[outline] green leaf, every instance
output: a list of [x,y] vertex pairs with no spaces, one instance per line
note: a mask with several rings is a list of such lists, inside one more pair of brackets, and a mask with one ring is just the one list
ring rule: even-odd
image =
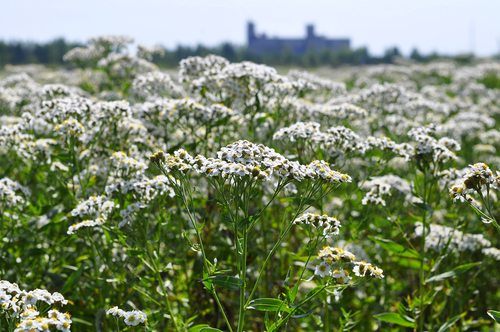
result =
[[496,323],[500,323],[500,311],[494,310],[488,310],[487,313],[491,318],[495,320]]
[[416,326],[414,320],[410,318],[397,313],[393,313],[387,312],[386,313],[382,313],[372,316],[375,318],[381,321],[406,327],[412,327],[412,328]]
[[242,280],[236,277],[223,275],[216,275],[210,277],[206,279],[203,280],[208,281],[210,281],[216,286],[232,290],[238,290],[242,287],[243,283]]
[[407,248],[402,245],[395,242],[391,240],[378,237],[370,237],[370,239],[371,239],[381,246],[384,250],[391,252],[403,257],[410,258],[414,258],[418,259],[419,257],[419,253],[413,249]]
[[438,331],[439,332],[443,332],[448,331],[450,327],[451,327],[459,320],[464,316],[465,316],[465,313],[458,315],[451,318],[442,325],[441,326]]
[[295,301],[298,291],[300,284],[300,280],[297,282],[296,282],[293,288],[288,290],[288,297],[289,303],[293,303]]
[[[411,258],[402,257],[398,257],[394,259],[394,262],[398,264],[399,266],[416,270],[419,270],[421,264],[420,260],[415,259]],[[429,271],[429,266],[425,263],[423,267],[424,271]]]
[[292,315],[291,314],[291,318],[297,319],[306,317],[311,315],[314,311],[314,309],[313,309],[306,311],[302,309],[298,308],[300,309],[294,311],[296,312]]
[[457,267],[452,270],[445,272],[429,278],[424,282],[427,283],[441,281],[449,278],[453,278],[481,264],[481,262],[473,262],[475,263],[470,263],[461,265]]
[[188,332],[223,332],[219,329],[213,328],[206,324],[200,324],[193,326],[188,329]]
[[92,323],[83,319],[82,319],[75,317],[71,317],[72,322],[75,323],[76,323],[88,326],[92,326]]
[[422,202],[418,203],[414,203],[415,206],[421,209],[429,212],[432,211],[432,207],[428,204],[426,204]]
[[282,300],[274,298],[259,298],[251,301],[250,302],[247,308],[250,309],[261,311],[267,311],[274,312],[279,311],[285,308],[288,309],[286,305]]
[[78,269],[71,274],[66,281],[61,291],[63,294],[65,293],[73,287],[79,280],[83,272],[83,270],[84,264],[81,264]]

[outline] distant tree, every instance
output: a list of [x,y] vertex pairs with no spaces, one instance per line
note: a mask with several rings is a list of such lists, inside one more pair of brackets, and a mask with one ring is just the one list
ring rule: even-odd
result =
[[420,53],[418,50],[419,49],[414,48],[411,52],[410,55],[410,59],[415,60],[413,61],[421,62],[425,60],[425,59]]
[[235,61],[236,59],[236,53],[235,49],[233,45],[229,43],[223,43],[221,46],[221,55],[230,61]]
[[[318,52],[312,51],[302,55],[294,54],[291,49],[284,49],[279,52],[261,55],[251,53],[245,46],[238,47],[230,43],[224,43],[214,47],[207,47],[201,44],[193,47],[179,45],[174,49],[165,49],[164,54],[153,56],[153,62],[162,67],[176,67],[181,60],[190,56],[205,56],[209,54],[214,54],[222,56],[233,62],[237,62],[245,60],[277,66],[297,66],[314,67],[324,65],[332,66],[373,64],[382,63],[393,63],[403,55],[397,47],[392,47],[386,50],[383,56],[379,57],[371,55],[366,47],[354,49],[346,49],[338,51],[324,50]],[[0,67],[9,64],[17,64],[38,63],[48,65],[63,65],[63,55],[72,48],[80,45],[76,43],[70,43],[61,38],[46,43],[14,42],[6,42],[0,41]],[[444,58],[454,60],[460,63],[467,63],[474,60],[473,56],[468,54],[449,57],[444,57],[435,52],[427,55],[420,54],[417,49],[413,49],[409,57],[413,60],[419,62],[426,62]]]
[[391,47],[384,52],[383,61],[385,63],[393,63],[396,58],[401,57],[401,53],[397,47]]

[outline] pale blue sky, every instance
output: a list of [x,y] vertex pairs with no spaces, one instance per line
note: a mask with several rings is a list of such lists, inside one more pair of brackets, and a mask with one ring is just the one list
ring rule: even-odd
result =
[[179,44],[192,45],[199,43],[213,45],[226,41],[243,44],[245,40],[245,22],[250,19],[256,23],[258,32],[265,32],[269,35],[304,36],[304,24],[311,22],[315,24],[317,33],[335,37],[350,37],[354,47],[365,45],[374,53],[380,53],[389,46],[398,46],[406,54],[415,46],[424,52],[437,51],[445,53],[467,52],[473,50],[482,56],[500,52],[500,0],[342,0],[180,0],[176,1],[162,0],[1,0],[0,5],[0,40],[21,40],[44,41],[61,36],[71,40],[83,41],[92,36],[103,34],[126,34],[145,44],[162,44],[169,47]]

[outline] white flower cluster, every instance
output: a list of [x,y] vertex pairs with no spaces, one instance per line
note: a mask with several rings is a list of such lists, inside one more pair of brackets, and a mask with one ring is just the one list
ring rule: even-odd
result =
[[[302,78],[287,77],[279,75],[274,68],[249,62],[231,63],[225,59],[217,56],[210,55],[205,57],[191,57],[181,61],[179,75],[181,82],[188,85],[187,90],[194,95],[198,95],[199,99],[207,100],[218,103],[225,101],[227,107],[238,108],[247,108],[256,103],[258,98],[260,104],[276,104],[288,94],[296,95],[300,92],[316,87],[310,81]],[[331,83],[338,88],[341,84]]]
[[43,302],[49,305],[52,305],[58,303],[63,306],[68,303],[61,294],[57,292],[51,293],[43,289],[37,289],[29,291],[21,290],[17,284],[4,280],[0,280],[0,288],[2,304],[3,308],[9,308],[14,311],[17,311],[27,306],[34,306],[38,302]]
[[73,87],[68,86],[60,84],[47,84],[42,86],[39,92],[41,100],[49,100],[58,98],[71,97],[77,97],[84,93],[79,88]]
[[322,232],[322,235],[326,238],[330,238],[331,236],[338,235],[340,230],[341,225],[340,221],[336,218],[325,215],[321,215],[313,213],[305,213],[299,217],[293,222],[296,224],[309,226]]
[[500,130],[494,129],[490,129],[492,130],[484,131],[479,133],[479,138],[481,142],[487,142],[492,145],[496,146],[500,146]]
[[163,175],[159,175],[152,178],[147,178],[137,181],[133,183],[133,191],[137,194],[138,198],[146,203],[150,202],[158,196],[163,195],[167,195],[171,197],[174,195],[173,190],[169,187],[168,183],[168,179]]
[[144,59],[142,59],[132,55],[120,53],[115,53],[113,52],[102,58],[98,61],[97,66],[106,70],[112,77],[116,77],[118,79],[124,79],[129,78],[129,75],[133,77],[140,74],[144,74],[150,72],[156,71],[157,67],[152,63]]
[[22,187],[19,183],[8,178],[0,178],[0,205],[2,209],[16,207],[16,206],[24,204],[25,200],[23,196],[29,195],[29,190],[23,186]]
[[167,107],[170,109],[169,116],[172,119],[180,119],[184,118],[190,120],[192,119],[197,122],[200,123],[216,122],[229,117],[233,115],[234,111],[221,104],[212,104],[211,106],[207,107],[190,99],[181,99],[179,100],[170,100]]
[[313,88],[308,82],[301,80],[290,80],[286,77],[282,77],[279,81],[267,82],[269,83],[265,84],[262,90],[262,95],[264,103],[274,104],[278,103],[285,98],[290,95],[296,95]]
[[145,59],[149,61],[152,61],[154,56],[156,55],[160,56],[165,54],[165,49],[160,45],[150,46],[138,45],[137,48],[137,57]]
[[69,302],[58,292],[51,293],[43,289],[37,289],[29,291],[21,290],[17,284],[4,280],[0,280],[0,308],[16,319],[19,319],[19,323],[14,331],[18,332],[25,331],[49,331],[51,327],[64,332],[70,331],[72,321],[68,313],[62,313],[54,309],[49,310],[46,317],[42,317],[37,309],[37,303],[42,302],[50,306],[57,304],[61,305],[65,305]]
[[109,160],[107,183],[104,189],[104,195],[97,196],[93,196],[79,204],[71,213],[72,217],[77,217],[81,219],[85,217],[91,217],[69,227],[68,234],[73,234],[79,229],[83,227],[95,227],[104,224],[109,218],[114,210],[120,207],[114,202],[114,198],[129,194],[132,201],[129,205],[124,206],[119,212],[122,219],[118,225],[120,228],[131,222],[136,212],[147,207],[147,204],[159,196],[166,195],[173,197],[174,192],[168,183],[168,178],[162,174],[151,178],[146,175],[147,166],[146,162],[127,156],[123,151],[114,152]]
[[255,95],[262,91],[265,91],[268,84],[273,84],[279,82],[283,82],[284,78],[278,74],[274,68],[249,62],[242,62],[240,63],[231,63],[224,67],[217,75],[205,77],[204,83],[203,87],[207,88],[210,92],[211,98],[215,97],[215,101],[220,102],[224,100],[232,100],[232,106],[238,108],[247,105],[251,105],[255,103]]
[[322,118],[341,119],[357,119],[364,118],[369,114],[366,110],[362,108],[347,102],[338,103],[334,100],[326,104],[318,106],[313,112],[313,116],[316,116]]
[[297,162],[289,160],[274,150],[261,144],[255,144],[245,140],[240,140],[222,148],[217,154],[217,158],[207,158],[200,155],[194,158],[188,154],[185,150],[178,150],[172,155],[159,152],[151,156],[151,160],[163,167],[167,172],[178,171],[185,173],[192,170],[209,177],[217,176],[228,177],[253,177],[253,178],[270,180],[272,175],[282,178],[299,181],[306,180],[318,180],[333,183],[351,182],[351,178],[347,175],[331,169],[329,165],[323,161],[316,160],[307,165],[303,165]]
[[414,152],[414,147],[407,143],[397,143],[390,139],[386,137],[380,137],[368,136],[365,142],[367,146],[367,151],[376,149],[378,150],[390,152],[398,156],[403,157],[407,162],[413,156]]
[[213,104],[210,106],[206,106],[192,99],[187,98],[181,99],[164,99],[158,98],[148,102],[143,103],[140,108],[140,112],[147,117],[151,117],[151,115],[156,113],[159,121],[164,121],[172,123],[178,123],[183,126],[196,127],[203,125],[209,125],[225,119],[228,119],[237,113],[221,104]]
[[77,120],[86,118],[89,115],[94,103],[89,99],[81,97],[64,97],[50,100],[46,100],[41,103],[40,107],[35,109],[32,115],[28,114],[23,116],[28,117],[29,124],[33,127],[41,126],[43,122],[53,124],[59,124],[66,120],[73,119]]
[[97,62],[101,57],[104,54],[105,50],[101,47],[90,45],[85,47],[76,47],[70,50],[63,56],[63,60],[67,62],[80,63],[84,63]]
[[318,252],[318,258],[321,262],[315,267],[315,274],[321,278],[329,277],[334,279],[340,283],[346,283],[351,280],[350,271],[357,277],[364,277],[369,276],[381,279],[384,278],[383,270],[373,264],[363,261],[358,261],[354,254],[341,248],[326,246]]
[[332,81],[332,80],[320,77],[305,71],[296,70],[292,70],[288,72],[288,76],[294,79],[298,80],[302,80],[306,82],[311,85],[314,90],[322,90],[330,94],[342,94],[346,93],[346,87],[344,83]]
[[68,137],[72,136],[74,137],[78,137],[84,134],[85,130],[84,126],[77,120],[73,118],[70,118],[65,120],[61,123],[55,126],[54,129],[56,132],[64,137]]
[[125,49],[127,45],[132,43],[134,41],[130,37],[124,36],[115,36],[111,35],[109,36],[102,36],[91,38],[88,42],[86,46],[73,48],[63,56],[63,61],[72,62],[78,64],[84,64],[95,63],[112,52],[119,52]]
[[74,234],[78,230],[83,227],[93,227],[101,225],[105,223],[113,211],[113,210],[119,206],[113,202],[106,197],[107,196],[91,196],[86,200],[79,203],[71,212],[71,216],[80,219],[84,219],[84,220],[70,226],[67,232],[69,234]]
[[488,248],[484,248],[481,250],[482,254],[492,258],[497,261],[500,261],[500,249],[494,247],[490,247]]
[[[426,230],[426,241],[425,245],[426,249],[431,249],[437,251],[443,251],[446,247],[450,251],[455,253],[464,252],[474,252],[481,251],[483,254],[493,258],[496,260],[500,260],[500,250],[492,246],[491,242],[485,238],[483,234],[471,234],[460,231],[453,228],[436,224],[430,224],[428,230]],[[415,227],[415,236],[420,237],[422,236],[423,230],[422,223],[418,222]]]
[[320,132],[320,124],[315,122],[298,122],[290,126],[282,128],[275,132],[273,136],[273,140],[287,140],[291,142],[294,142],[298,140],[304,140],[312,138]]
[[463,111],[451,117],[441,126],[440,131],[449,134],[450,136],[458,139],[464,136],[473,137],[478,136],[487,129],[495,126],[495,119],[490,116],[490,114],[485,114],[479,109],[475,110],[473,108],[469,111]]
[[435,128],[431,126],[429,127],[419,127],[411,129],[408,133],[408,136],[416,143],[415,150],[415,158],[428,160],[435,163],[443,163],[457,158],[455,152],[460,150],[460,144],[452,138],[444,137],[438,140],[431,135],[435,132]]
[[497,172],[496,176],[486,163],[478,163],[471,165],[465,170],[465,174],[453,185],[451,186],[450,191],[451,196],[456,200],[464,201],[473,199],[469,195],[475,192],[481,193],[488,188],[495,189],[500,188],[500,174]]
[[119,308],[115,306],[111,308],[106,311],[106,314],[109,315],[116,317],[122,318],[125,324],[129,326],[137,326],[137,325],[145,323],[147,319],[147,315],[143,312],[139,310],[126,311]]
[[333,99],[327,103],[316,103],[309,100],[295,97],[289,95],[284,98],[278,100],[281,106],[293,115],[296,119],[307,119],[324,122],[322,121],[329,122],[333,120],[356,119],[361,119],[367,116],[368,112],[364,109],[349,102]]
[[214,55],[209,55],[204,57],[197,56],[191,57],[181,60],[180,64],[179,77],[182,83],[192,83],[195,85],[201,84],[195,82],[195,81],[204,77],[209,76],[215,75],[220,72],[223,68],[229,64],[228,60],[222,57]]
[[147,169],[147,165],[143,162],[135,159],[126,155],[123,151],[119,151],[113,153],[110,158],[111,163],[115,172],[123,174],[132,174],[134,175],[138,173],[141,174]]
[[94,119],[91,119],[97,122],[101,122],[98,120],[102,120],[106,119],[108,121],[118,120],[124,118],[131,118],[132,114],[131,108],[129,102],[122,100],[118,101],[99,102],[95,104],[95,110],[92,110],[97,114],[93,115]]
[[391,192],[396,191],[404,197],[405,202],[414,203],[420,200],[412,195],[412,187],[406,180],[398,176],[391,174],[381,176],[373,177],[362,185],[362,188],[369,191],[365,195],[362,200],[362,205],[372,204],[386,206],[386,197],[391,196]]
[[12,112],[12,114],[15,114],[19,106],[20,106],[27,100],[29,100],[33,93],[39,89],[39,85],[26,73],[21,73],[8,76],[0,81],[0,106]]
[[67,332],[71,331],[71,326],[72,322],[71,317],[68,313],[62,313],[57,310],[53,309],[48,311],[46,317],[40,316],[40,312],[35,309],[27,309],[20,314],[21,319],[14,332],[19,332],[50,331],[53,327],[56,331]]
[[133,80],[132,85],[132,92],[138,97],[146,99],[165,96],[176,97],[180,97],[184,94],[181,88],[176,84],[174,82],[168,74],[159,71],[155,71],[140,75],[139,75]]
[[392,153],[397,156],[401,156],[408,161],[413,154],[414,148],[407,143],[403,143],[399,144],[386,137],[379,137],[369,136],[364,138],[357,134],[352,130],[343,126],[330,127],[324,132],[320,130],[320,124],[316,122],[298,122],[290,126],[282,128],[275,132],[273,139],[279,141],[292,143],[300,140],[307,143],[306,146],[323,151],[327,151],[331,156],[338,156],[343,153],[354,152],[358,153],[362,155],[370,151],[376,150],[388,152]]
[[116,52],[126,47],[130,44],[134,42],[134,39],[128,36],[120,35],[102,35],[100,36],[93,37],[89,39],[88,43],[92,45],[99,45],[108,49],[110,49]]
[[344,152],[357,151],[361,153],[364,153],[366,149],[366,145],[360,136],[350,129],[343,126],[330,127],[332,128],[327,129],[326,133],[318,137],[317,140],[324,145],[327,149]]

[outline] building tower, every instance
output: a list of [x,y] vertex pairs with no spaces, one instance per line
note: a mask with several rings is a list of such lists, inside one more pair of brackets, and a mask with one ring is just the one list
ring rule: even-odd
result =
[[249,21],[247,23],[247,41],[249,45],[250,43],[256,39],[255,29],[255,25],[253,22]]
[[315,35],[315,31],[314,26],[313,24],[309,24],[307,25],[306,26],[306,38],[309,39],[314,39]]

